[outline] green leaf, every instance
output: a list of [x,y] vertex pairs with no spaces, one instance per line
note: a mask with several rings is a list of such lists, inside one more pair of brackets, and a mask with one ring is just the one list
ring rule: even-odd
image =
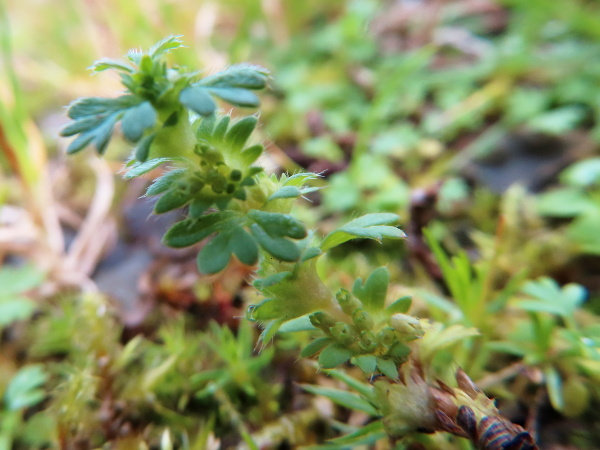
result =
[[223,140],[228,129],[231,118],[229,115],[224,115],[219,121],[216,125],[213,134],[213,140],[216,142]]
[[190,246],[202,240],[221,229],[224,228],[224,222],[238,217],[238,214],[232,211],[225,211],[208,214],[196,219],[197,218],[186,219],[175,224],[166,232],[163,238],[163,243],[169,247],[180,248]]
[[215,127],[216,121],[216,114],[211,114],[211,115],[200,117],[199,124],[196,133],[198,138],[207,139],[211,137]]
[[231,146],[234,151],[241,151],[244,145],[256,127],[258,120],[256,116],[247,116],[238,121],[231,126],[225,135],[225,139]]
[[33,314],[36,308],[35,302],[25,297],[17,296],[7,298],[0,298],[0,328],[10,325],[16,321],[29,319]]
[[391,315],[398,313],[405,313],[409,310],[412,303],[412,297],[408,296],[405,296],[400,298],[394,302],[386,308],[386,314]]
[[186,173],[186,169],[175,169],[168,172],[162,176],[154,180],[153,184],[149,186],[146,192],[146,196],[153,196],[158,195],[168,190],[172,183],[177,180],[181,178],[182,175]]
[[359,396],[350,392],[332,388],[302,384],[302,388],[315,395],[320,395],[330,399],[335,403],[352,410],[361,411],[371,416],[377,416],[378,414],[374,407],[370,403]]
[[553,109],[535,117],[526,124],[535,131],[556,135],[562,134],[572,130],[582,121],[585,116],[585,109],[580,105],[570,105]]
[[323,253],[320,248],[316,247],[309,247],[302,252],[301,261],[301,263],[319,256]]
[[328,441],[333,444],[353,447],[364,445],[370,446],[374,444],[378,441],[387,437],[382,420],[378,420],[361,427],[357,431]]
[[188,213],[191,218],[201,218],[204,214],[213,204],[212,200],[207,200],[195,198],[190,204]]
[[123,133],[127,139],[133,142],[137,142],[143,135],[146,129],[153,127],[156,123],[157,117],[156,112],[150,102],[145,101],[137,105],[128,109],[123,116],[121,123]]
[[162,214],[167,212],[181,207],[185,205],[191,198],[192,193],[175,188],[167,191],[159,198],[154,207],[154,214]]
[[207,274],[211,274],[219,272],[225,268],[229,262],[231,255],[230,244],[231,234],[227,232],[224,232],[219,234],[214,238],[205,246],[202,249],[198,255],[197,261],[199,270],[203,273]]
[[106,116],[101,115],[97,116],[85,117],[75,121],[61,130],[60,135],[66,137],[72,136],[78,134],[88,131],[97,127],[101,124],[105,117]]
[[76,153],[83,149],[91,143],[95,136],[93,130],[85,133],[80,134],[76,139],[71,142],[67,148],[67,153],[72,154]]
[[182,35],[170,35],[153,45],[148,52],[149,56],[154,58],[170,52],[171,50],[183,47],[183,44],[181,39]]
[[21,368],[11,380],[4,395],[4,401],[8,410],[13,411],[30,407],[35,405],[44,399],[46,395],[43,389],[39,389],[47,381],[47,374],[45,373],[42,365],[31,365]]
[[364,284],[364,287],[362,284],[362,279],[358,278],[355,282],[353,288],[353,294],[361,300],[366,310],[374,312],[382,310],[384,307],[389,281],[389,272],[386,267],[380,267],[373,271]]
[[325,347],[318,357],[319,364],[322,368],[327,369],[334,368],[348,361],[352,355],[352,352],[348,349],[338,344],[330,344],[329,346]]
[[391,359],[377,357],[377,366],[382,373],[387,377],[393,379],[398,379],[398,369],[395,362]]
[[393,347],[389,350],[388,355],[393,357],[399,360],[405,360],[405,359],[411,352],[411,350],[409,346],[403,343],[399,342],[395,343]]
[[586,212],[586,211],[595,206],[586,193],[579,188],[573,187],[557,189],[543,193],[537,196],[536,204],[538,213],[545,216],[570,218]]
[[259,252],[257,243],[251,235],[241,227],[237,227],[231,238],[230,248],[233,253],[243,264],[250,265],[256,264],[258,257],[258,252]]
[[126,95],[115,98],[90,97],[79,99],[74,102],[69,106],[67,114],[71,119],[76,120],[97,116],[104,116],[104,118],[113,113],[122,111],[139,103],[139,101],[136,97],[129,95]]
[[294,262],[298,260],[301,254],[300,250],[296,244],[286,239],[279,237],[272,237],[256,223],[251,225],[250,230],[261,246],[269,253],[276,258],[282,261]]
[[509,341],[491,341],[484,344],[486,349],[492,351],[510,354],[519,357],[524,357],[527,353],[527,349],[523,347],[522,343],[517,343]]
[[290,215],[256,210],[250,210],[247,215],[251,219],[255,221],[265,231],[270,235],[275,236],[287,236],[296,239],[301,239],[307,236],[306,231],[302,223]]
[[117,60],[106,58],[102,58],[90,66],[89,69],[95,72],[101,72],[110,69],[131,73],[135,70],[127,64]]
[[301,192],[299,188],[294,186],[284,186],[279,189],[266,200],[271,201],[278,199],[296,198],[300,196]]
[[216,104],[205,88],[198,86],[191,86],[182,90],[180,94],[179,99],[182,104],[198,114],[202,116],[208,116],[213,114],[216,109]]
[[561,377],[558,371],[553,367],[547,367],[544,372],[546,385],[551,404],[558,411],[563,411],[565,404],[565,400],[562,393],[562,387],[563,385]]
[[397,222],[399,218],[397,215],[389,213],[375,213],[373,214],[368,214],[359,218],[352,220],[340,228],[328,234],[321,245],[321,248],[324,252],[349,240],[357,238],[365,238],[379,240],[386,238],[391,238],[396,239],[405,237],[405,233],[395,227],[382,225],[390,223]]
[[233,105],[241,107],[256,107],[260,106],[260,101],[257,95],[247,89],[241,88],[224,88],[212,87],[208,89],[212,94]]
[[290,276],[293,273],[289,271],[283,271],[261,279],[258,279],[253,282],[253,286],[260,290],[262,290],[275,285],[279,283]]
[[519,307],[527,311],[534,312],[546,312],[564,317],[572,317],[575,311],[583,302],[587,295],[587,291],[583,286],[576,284],[570,284],[566,285],[561,289],[556,281],[548,277],[542,277],[537,280],[527,282],[522,289],[524,293],[534,298],[534,300],[523,300],[518,303]]
[[156,135],[154,134],[150,134],[142,139],[136,147],[134,153],[136,160],[140,162],[145,162],[147,159],[149,154],[150,148],[153,142]]
[[570,166],[564,171],[561,174],[560,178],[563,183],[573,186],[588,187],[594,185],[600,184],[600,157],[595,157],[576,162]]
[[354,390],[358,392],[363,398],[368,399],[372,398],[374,393],[373,386],[358,380],[343,370],[336,369],[332,369],[327,371],[327,375],[331,377],[341,381],[349,387]]
[[260,342],[266,342],[272,339],[275,335],[281,326],[285,319],[277,319],[279,320],[274,320],[268,323],[262,332],[259,338]]
[[280,328],[279,332],[288,332],[311,331],[315,331],[316,329],[312,324],[310,320],[310,314],[295,318],[285,322]]
[[114,128],[119,118],[119,114],[112,114],[105,119],[101,125],[94,129],[94,135],[93,143],[96,149],[99,154],[103,154],[112,136]]
[[332,339],[328,337],[322,337],[314,340],[304,347],[301,351],[299,356],[302,358],[309,358],[315,355],[332,342]]
[[257,305],[253,305],[250,317],[251,320],[260,321],[265,321],[279,319],[285,319],[286,311],[286,307],[285,302],[280,300],[276,299],[267,298]]
[[[126,172],[123,178],[127,180],[143,175],[153,170],[164,163],[173,160],[173,158],[155,158],[144,162],[136,163]],[[155,193],[150,195],[156,195]]]
[[265,89],[268,78],[268,71],[262,67],[246,64],[233,65],[226,69],[216,74],[205,78],[198,83],[204,86],[219,87],[235,87],[256,90]]
[[264,146],[257,144],[244,149],[241,153],[242,161],[244,165],[248,166],[254,163],[262,154],[264,150]]
[[44,273],[33,266],[29,265],[25,265],[20,267],[15,267],[5,266],[0,269],[0,298],[19,294],[37,287],[41,284],[44,279]]
[[354,361],[355,365],[359,367],[364,373],[369,375],[374,373],[377,367],[377,359],[375,355],[362,355],[354,357]]

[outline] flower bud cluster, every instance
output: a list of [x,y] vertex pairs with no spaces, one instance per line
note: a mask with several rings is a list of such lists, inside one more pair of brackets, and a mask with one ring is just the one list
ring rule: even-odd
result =
[[339,345],[352,351],[353,356],[372,354],[383,357],[389,357],[402,360],[406,358],[410,350],[406,343],[423,336],[423,332],[418,319],[404,314],[395,314],[388,316],[380,311],[367,311],[362,302],[346,289],[340,289],[336,295],[336,299],[341,309],[350,318],[347,322],[334,319],[328,312],[316,312],[310,316],[311,323]]

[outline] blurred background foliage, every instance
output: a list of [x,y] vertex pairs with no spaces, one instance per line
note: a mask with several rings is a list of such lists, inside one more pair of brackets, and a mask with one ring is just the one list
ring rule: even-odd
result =
[[[186,0],[152,1],[0,0],[0,259],[0,448],[285,448],[317,444],[368,425],[368,415],[331,399],[306,395],[297,383],[342,387],[348,384],[322,376],[309,362],[295,360],[308,336],[284,334],[260,352],[255,348],[256,330],[237,320],[254,293],[248,285],[251,270],[234,263],[222,274],[206,278],[196,273],[192,252],[167,250],[157,241],[176,216],[147,219],[153,206],[141,196],[145,185],[125,184],[111,173],[119,170],[125,145],[114,143],[103,161],[86,154],[66,160],[58,131],[66,122],[64,106],[81,95],[114,96],[120,88],[117,77],[106,72],[92,77],[84,69],[101,57],[119,58],[131,48],[146,48],[169,34],[182,34],[188,48],[173,55],[176,63],[211,73],[237,61],[265,65],[274,74],[271,89],[263,98],[258,137],[270,150],[264,165],[278,172],[306,169],[323,173],[330,185],[296,210],[298,216],[325,233],[339,220],[367,212],[399,212],[409,237],[405,245],[358,243],[345,245],[320,261],[319,271],[332,289],[351,286],[353,279],[386,264],[392,275],[390,299],[412,294],[414,315],[440,321],[451,336],[454,325],[476,326],[481,334],[431,354],[442,379],[458,364],[489,394],[496,397],[504,414],[532,430],[545,448],[594,448],[600,438],[600,321],[600,152],[600,3],[590,0],[416,0],[378,1]],[[397,444],[398,448],[468,448],[458,437],[415,435]],[[391,447],[383,438],[376,448]]]

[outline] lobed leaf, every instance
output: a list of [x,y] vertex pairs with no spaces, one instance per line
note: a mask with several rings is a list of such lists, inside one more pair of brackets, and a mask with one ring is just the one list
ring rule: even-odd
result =
[[231,126],[225,135],[225,139],[231,146],[234,151],[241,151],[244,145],[256,127],[258,120],[256,116],[247,116],[238,121]]
[[93,116],[87,116],[83,118],[77,120],[64,128],[60,133],[61,136],[67,137],[86,132],[90,130],[95,128],[101,124],[105,117],[104,115],[97,115]]
[[203,79],[198,83],[204,86],[219,87],[235,87],[256,90],[265,89],[269,74],[267,70],[259,66],[247,64],[233,65],[226,69],[218,73]]
[[355,282],[353,288],[353,294],[360,299],[367,311],[379,311],[384,308],[389,282],[389,272],[386,267],[379,267],[370,274],[363,286],[362,279],[358,278]]
[[127,139],[133,142],[136,142],[141,139],[146,129],[153,127],[156,122],[157,116],[156,112],[150,102],[145,101],[128,109],[123,116],[121,123],[121,126],[123,133]]
[[170,52],[171,50],[183,47],[183,44],[181,39],[182,35],[170,35],[153,45],[149,51],[148,50],[148,55],[153,58]]
[[290,276],[293,273],[289,271],[283,271],[285,272],[280,272],[272,275],[265,278],[254,280],[253,286],[260,290],[266,289],[279,283]]
[[213,87],[208,89],[212,94],[225,101],[235,106],[256,108],[256,107],[260,106],[260,100],[256,94],[249,90],[244,88],[230,87]]
[[16,267],[5,266],[0,269],[0,297],[8,297],[19,294],[37,287],[42,283],[44,276],[42,272],[33,266],[25,265],[24,266]]
[[278,319],[284,319],[286,311],[286,307],[285,302],[278,299],[267,298],[257,305],[252,308],[251,319],[257,321],[266,321]]
[[199,218],[192,218],[181,221],[172,226],[165,234],[163,238],[163,243],[168,246],[176,248],[183,248],[194,244],[200,241],[218,231],[219,227],[225,227],[224,222],[235,219],[237,214],[231,211],[225,211],[208,214]]
[[386,314],[391,315],[398,313],[405,313],[409,310],[412,303],[412,297],[408,296],[405,296],[400,298],[394,302],[386,308]]
[[191,86],[182,90],[179,97],[180,102],[187,107],[201,116],[210,116],[215,112],[217,105],[205,88],[198,86]]
[[319,356],[318,362],[321,367],[325,369],[329,369],[334,368],[346,362],[351,358],[352,354],[351,350],[336,343],[332,343],[323,349]]
[[[174,160],[171,158],[162,157],[164,158],[155,158],[148,161],[134,164],[126,173],[123,178],[128,180],[145,174],[153,170],[166,162]],[[181,172],[176,172],[176,174],[170,176],[172,177]],[[152,195],[157,195],[155,194],[149,194]],[[181,169],[182,171],[185,169]]]
[[107,115],[111,113],[122,111],[132,106],[136,105],[139,101],[136,97],[129,95],[125,95],[115,98],[111,98],[91,97],[79,99],[74,102],[69,106],[67,114],[69,118],[76,120],[92,116],[103,115]]
[[349,240],[357,238],[366,238],[378,240],[385,238],[390,238],[397,239],[405,237],[405,233],[401,230],[392,226],[382,226],[385,224],[397,222],[399,218],[397,215],[389,213],[376,213],[369,214],[353,220],[349,222],[340,228],[328,234],[321,245],[321,250],[326,251]]
[[135,70],[129,65],[121,61],[108,58],[103,58],[91,64],[93,65],[88,68],[95,72],[101,72],[110,69],[131,73]]
[[250,226],[251,232],[261,246],[266,251],[276,258],[282,261],[293,262],[297,261],[299,259],[301,252],[297,245],[291,241],[287,239],[279,237],[273,237],[257,224],[255,223]]
[[387,377],[393,379],[398,379],[398,369],[395,362],[391,359],[379,357],[377,357],[377,366],[382,373]]
[[302,239],[307,235],[306,231],[302,223],[290,215],[284,214],[267,212],[256,210],[252,210],[248,212],[247,216],[258,224],[265,231],[270,235],[276,237],[281,236],[285,236],[297,239]]
[[17,321],[29,319],[36,310],[36,303],[27,297],[17,295],[6,298],[0,298],[0,331],[2,331],[2,327],[8,326]]
[[354,364],[360,368],[365,374],[373,374],[377,367],[377,359],[375,355],[361,355],[359,356],[355,356],[353,360]]
[[36,364],[23,367],[17,373],[10,381],[4,394],[4,401],[8,410],[13,411],[30,407],[35,405],[42,401],[46,396],[45,392],[41,387],[46,381],[48,377],[41,364]]
[[258,246],[254,238],[245,230],[241,227],[237,227],[231,239],[230,244],[230,249],[240,262],[247,265],[253,265],[257,263],[259,251]]
[[249,166],[252,164],[260,157],[264,150],[264,146],[257,144],[246,148],[242,151],[240,155],[242,156],[242,161],[244,165]]
[[225,115],[218,121],[216,125],[212,136],[214,141],[219,142],[223,140],[228,129],[231,118],[229,115]]
[[302,349],[299,356],[302,358],[309,358],[315,355],[332,342],[332,339],[329,337],[321,337],[312,341]]
[[219,234],[214,238],[205,246],[202,249],[198,255],[197,260],[199,270],[204,273],[211,274],[219,272],[227,266],[231,257],[231,252],[229,247],[231,235],[227,231]]
[[162,176],[154,180],[153,184],[149,186],[146,192],[146,196],[152,196],[160,194],[168,190],[173,182],[181,177],[185,172],[186,174],[186,169],[175,169],[168,172]]
[[278,199],[296,198],[300,196],[301,192],[299,188],[295,186],[283,186],[270,196],[266,201],[272,201]]

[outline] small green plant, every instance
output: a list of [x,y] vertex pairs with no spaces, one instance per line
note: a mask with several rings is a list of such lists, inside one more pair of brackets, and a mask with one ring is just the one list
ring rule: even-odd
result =
[[600,218],[600,158],[595,157],[577,162],[562,172],[560,177],[563,184],[566,185],[545,193],[538,198],[537,207],[539,213],[548,217],[568,219],[574,219],[566,227],[566,235],[574,248],[583,253],[587,253],[596,255],[600,254],[600,239],[596,231]]
[[[204,78],[181,67],[167,68],[164,55],[182,45],[178,37],[168,37],[146,53],[129,52],[128,63],[103,60],[92,66],[95,71],[113,69],[119,72],[127,93],[115,99],[88,98],[75,101],[67,112],[74,122],[66,127],[62,134],[76,137],[67,150],[73,154],[92,144],[100,154],[105,151],[118,121],[125,137],[135,145],[124,178],[140,177],[167,163],[167,170],[149,186],[146,195],[157,198],[154,209],[158,214],[186,206],[185,218],[166,231],[163,241],[173,247],[185,247],[204,241],[197,259],[199,271],[210,274],[223,270],[233,257],[248,265],[257,264],[255,286],[264,299],[248,308],[248,318],[263,327],[261,338],[265,346],[279,330],[312,330],[319,336],[300,351],[303,357],[317,356],[321,370],[336,368],[349,362],[362,369],[365,377],[381,374],[371,394],[359,388],[364,400],[355,402],[362,410],[381,417],[382,429],[395,441],[419,430],[446,431],[476,440],[469,430],[486,420],[502,420],[491,401],[473,387],[461,371],[456,389],[433,381],[437,376],[430,363],[435,351],[451,346],[476,332],[457,325],[450,330],[406,314],[412,301],[406,297],[387,302],[389,275],[387,268],[376,268],[365,281],[357,278],[352,288],[333,291],[317,271],[317,258],[352,239],[402,239],[405,235],[396,225],[399,216],[389,213],[374,213],[353,219],[323,236],[309,230],[291,214],[295,201],[313,189],[309,183],[318,176],[310,173],[276,176],[267,174],[256,164],[264,147],[247,143],[259,120],[254,115],[235,120],[229,115],[219,115],[215,98],[240,107],[257,107],[259,98],[252,91],[266,88],[269,74],[261,67],[237,65]],[[216,373],[221,379],[208,384],[198,395],[217,394],[240,376],[238,365],[248,365],[247,357],[234,351],[224,357],[229,370]],[[530,436],[515,425],[502,435],[506,442],[526,448],[535,448]],[[221,332],[224,348],[235,347],[233,337]],[[459,411],[471,411],[473,423],[461,423]],[[163,377],[163,364],[175,364],[177,352],[155,370]]]

